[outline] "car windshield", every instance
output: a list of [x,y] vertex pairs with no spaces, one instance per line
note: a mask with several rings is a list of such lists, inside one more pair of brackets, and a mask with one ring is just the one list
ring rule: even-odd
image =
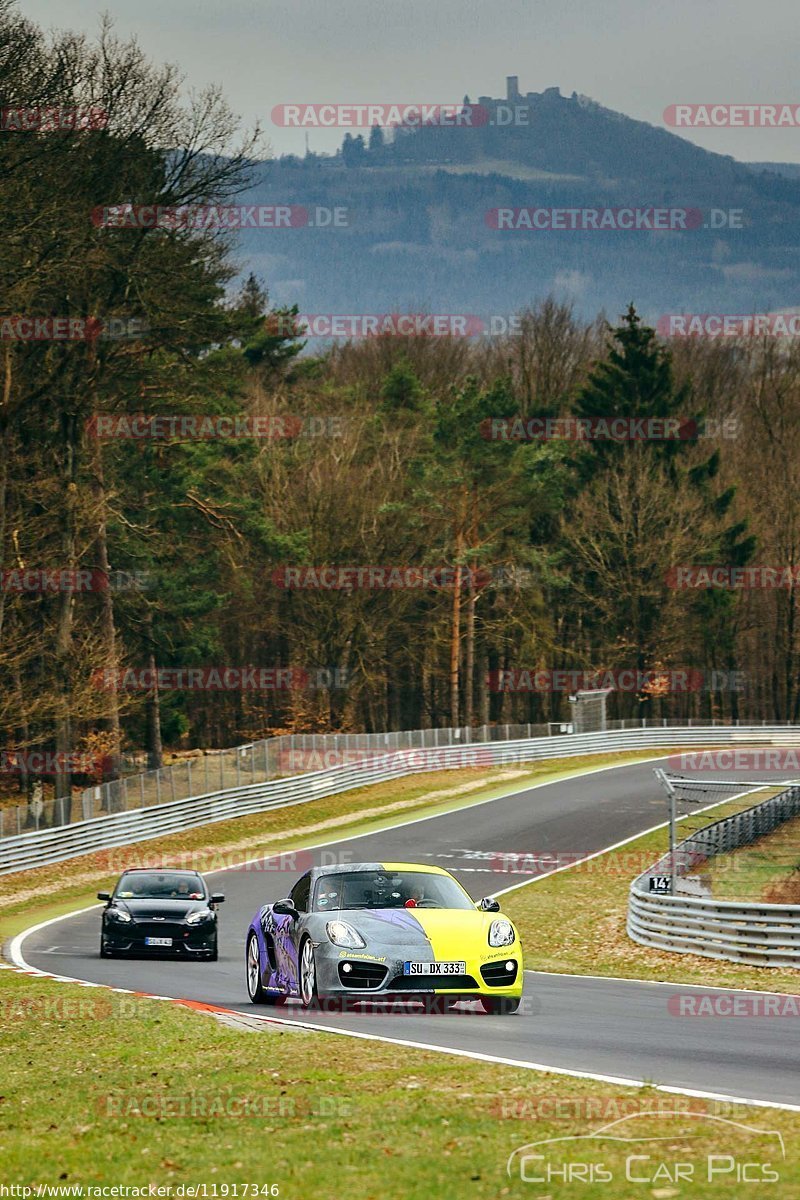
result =
[[455,880],[448,876],[422,872],[357,871],[323,876],[317,880],[314,898],[314,911],[319,912],[348,909],[376,909],[418,907],[468,910],[476,907],[467,894]]
[[139,871],[122,875],[114,894],[115,898],[124,899],[170,899],[203,900],[206,894],[202,879],[197,875],[186,875],[173,872]]

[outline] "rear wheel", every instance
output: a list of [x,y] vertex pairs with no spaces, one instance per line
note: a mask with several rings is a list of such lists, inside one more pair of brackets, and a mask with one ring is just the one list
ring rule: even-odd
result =
[[248,993],[252,1004],[264,1004],[269,1002],[269,995],[262,986],[260,956],[258,940],[255,934],[251,933],[248,939],[246,954],[246,973]]
[[492,996],[481,996],[480,1001],[485,1013],[492,1015],[507,1015],[515,1013],[518,1009],[520,1004],[520,998],[512,998]]
[[248,938],[246,954],[246,972],[248,992],[251,1002],[255,1004],[276,1005],[283,1005],[287,999],[285,995],[268,991],[262,986],[260,956],[257,937],[252,932]]

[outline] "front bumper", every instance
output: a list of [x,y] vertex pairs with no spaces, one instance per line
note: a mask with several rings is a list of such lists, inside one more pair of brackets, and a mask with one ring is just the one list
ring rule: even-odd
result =
[[[115,953],[126,953],[153,956],[200,957],[213,953],[217,946],[217,921],[190,926],[185,923],[134,921],[130,924],[103,922],[102,939],[104,948]],[[171,946],[151,946],[146,943],[148,938],[171,938]]]
[[361,999],[384,996],[405,997],[438,995],[463,998],[491,995],[506,998],[520,998],[523,988],[523,963],[521,949],[517,943],[498,952],[489,951],[485,957],[465,956],[466,970],[464,974],[443,976],[404,975],[404,964],[408,961],[434,961],[417,947],[404,948],[398,955],[396,946],[386,955],[361,953],[323,944],[315,946],[318,989],[321,996],[349,996]]

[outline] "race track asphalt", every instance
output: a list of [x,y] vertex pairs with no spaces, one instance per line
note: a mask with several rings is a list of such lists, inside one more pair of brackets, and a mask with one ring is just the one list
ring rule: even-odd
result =
[[[25,938],[20,949],[28,966],[54,974],[169,997],[176,997],[337,1031],[371,1035],[509,1061],[626,1080],[647,1081],[666,1087],[782,1105],[800,1105],[800,1042],[790,1016],[680,1016],[670,1010],[670,996],[704,989],[635,981],[527,972],[522,1009],[514,1016],[486,1017],[475,1004],[461,1005],[446,1015],[427,1015],[414,1005],[401,1012],[305,1013],[295,1002],[275,1010],[250,1005],[244,975],[244,938],[249,921],[261,904],[285,896],[295,878],[314,861],[433,861],[454,872],[475,899],[528,880],[556,854],[585,857],[665,821],[666,799],[653,774],[656,761],[623,766],[531,788],[432,818],[411,820],[402,825],[265,862],[211,874],[212,885],[227,895],[221,914],[221,952],[217,964],[98,958],[100,907],[50,924]],[[527,967],[536,967],[535,937],[525,945]]]

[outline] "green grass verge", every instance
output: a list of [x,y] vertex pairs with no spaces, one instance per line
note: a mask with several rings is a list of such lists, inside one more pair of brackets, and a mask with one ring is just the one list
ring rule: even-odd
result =
[[749,845],[727,854],[717,856],[692,873],[703,875],[709,879],[714,897],[726,900],[762,900],[766,902],[800,904],[800,817],[795,817],[782,825],[770,834]]
[[[172,1187],[206,1185],[208,1196],[234,1195],[232,1184],[278,1185],[281,1200],[382,1200],[386,1197],[414,1200],[539,1196],[600,1198],[690,1196],[695,1200],[741,1195],[728,1180],[705,1181],[707,1153],[775,1166],[780,1181],[770,1185],[769,1194],[787,1200],[800,1192],[800,1116],[621,1087],[350,1038],[270,1027],[257,1033],[226,1027],[181,1007],[0,971],[2,1086],[0,1090],[0,1184],[17,1185]],[[530,1141],[587,1135],[626,1113],[692,1111],[698,1116],[627,1117],[625,1137],[672,1136],[661,1145],[572,1144],[545,1152],[554,1164],[601,1161],[614,1183],[531,1185],[506,1176],[506,1159],[518,1147]],[[664,1191],[664,1175],[645,1186],[625,1183],[625,1158],[630,1153],[653,1154],[646,1167],[652,1180],[658,1163],[692,1162],[697,1179],[688,1190]],[[787,1160],[781,1162],[774,1137],[753,1134],[752,1129],[778,1130],[785,1140]],[[486,1020],[486,1048],[491,1051],[491,1017]],[[409,1017],[408,1039],[414,1039],[414,1019]]]
[[[800,971],[781,968],[759,968],[707,959],[696,955],[662,952],[638,945],[626,935],[627,897],[632,880],[668,850],[667,829],[661,829],[632,840],[623,847],[521,887],[501,898],[503,908],[520,927],[528,967],[545,971],[615,976],[796,993],[800,987]],[[692,814],[678,824],[681,838],[703,825],[753,805],[752,796],[718,805],[707,815]]]

